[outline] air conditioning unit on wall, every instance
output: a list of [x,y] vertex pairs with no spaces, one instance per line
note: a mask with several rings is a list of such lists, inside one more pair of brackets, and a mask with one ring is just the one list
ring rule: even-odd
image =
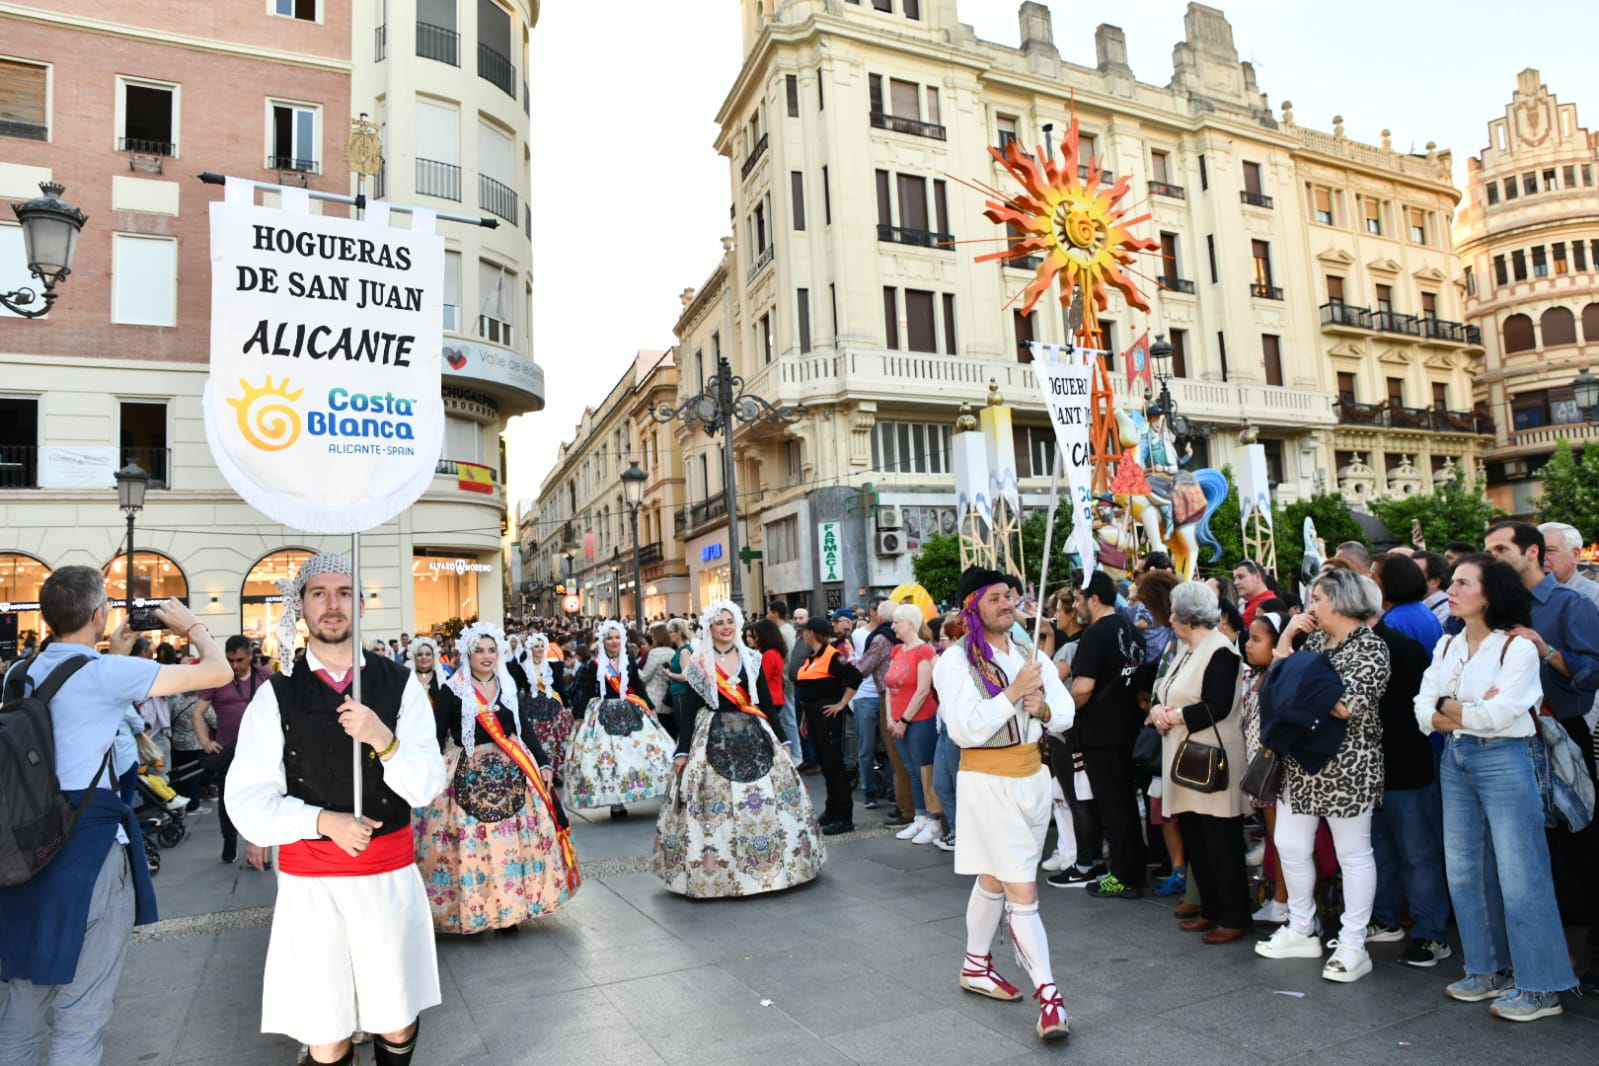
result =
[[895,506],[878,506],[876,513],[876,525],[879,530],[891,530],[900,529],[903,525],[903,515],[901,509]]
[[905,553],[905,538],[902,532],[895,530],[878,531],[877,538],[877,554],[887,556],[895,556]]

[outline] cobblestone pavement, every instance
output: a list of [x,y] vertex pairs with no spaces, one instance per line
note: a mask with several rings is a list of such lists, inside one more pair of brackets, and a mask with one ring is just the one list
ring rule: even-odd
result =
[[[1454,959],[1430,973],[1398,966],[1399,944],[1376,945],[1374,974],[1350,986],[1325,982],[1315,961],[1257,959],[1247,941],[1213,948],[1176,929],[1167,900],[1095,900],[1078,891],[1040,887],[1055,968],[1073,1020],[1070,1041],[1045,1047],[1033,1036],[1034,1004],[993,1002],[957,988],[969,879],[953,876],[950,855],[892,839],[872,812],[857,814],[861,833],[829,840],[829,859],[818,881],[791,892],[739,901],[688,902],[668,894],[646,868],[655,810],[641,804],[626,821],[577,818],[574,832],[586,882],[568,908],[526,927],[520,937],[442,937],[438,946],[443,1005],[425,1013],[416,1064],[644,1065],[649,1064],[973,1064],[1049,1062],[1143,1064],[1528,1062],[1593,1066],[1599,1041],[1599,1003],[1566,996],[1566,1015],[1525,1026],[1496,1021],[1483,1005],[1452,1004],[1440,989],[1459,972]],[[286,1038],[258,1033],[260,978],[269,930],[274,875],[219,864],[215,817],[201,816],[190,839],[168,853],[157,881],[164,921],[139,933],[124,974],[104,1061],[112,1066],[291,1064],[298,1048]],[[1024,986],[1025,976],[1003,942],[994,951],[1000,971]]]

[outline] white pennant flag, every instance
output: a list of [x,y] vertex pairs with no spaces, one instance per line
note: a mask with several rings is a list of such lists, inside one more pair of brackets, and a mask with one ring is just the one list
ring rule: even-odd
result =
[[1070,511],[1073,521],[1068,550],[1076,553],[1083,562],[1084,585],[1097,563],[1097,544],[1093,528],[1093,471],[1090,432],[1092,414],[1091,391],[1091,369],[1101,352],[1080,348],[1064,350],[1059,346],[1032,342],[1033,366],[1055,435],[1060,461],[1066,471],[1070,494]]

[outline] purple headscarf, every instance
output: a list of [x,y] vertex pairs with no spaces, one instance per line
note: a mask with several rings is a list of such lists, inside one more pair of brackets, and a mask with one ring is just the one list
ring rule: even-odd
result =
[[990,697],[1000,694],[1005,688],[994,675],[992,664],[993,656],[992,649],[987,640],[984,626],[977,606],[988,589],[1004,582],[996,582],[978,588],[968,595],[958,614],[966,626],[965,649],[969,662],[976,671]]

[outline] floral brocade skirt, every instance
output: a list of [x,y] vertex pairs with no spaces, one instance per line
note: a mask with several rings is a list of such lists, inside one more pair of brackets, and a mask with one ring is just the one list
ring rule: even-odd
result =
[[530,705],[525,710],[540,743],[543,747],[553,774],[563,782],[573,739],[574,721],[572,714],[557,698],[535,692]]
[[675,745],[654,714],[622,699],[593,699],[573,737],[565,773],[566,795],[572,807],[589,808],[631,803],[666,795],[671,779],[671,754]]
[[516,925],[531,918],[552,913],[571,899],[582,881],[576,863],[568,868],[559,842],[555,817],[518,766],[492,742],[476,745],[470,761],[452,744],[445,758],[449,785],[429,806],[415,809],[414,825],[419,869],[424,883],[436,932],[472,934]]
[[826,852],[807,791],[786,752],[764,719],[738,712],[701,712],[697,717],[687,763],[659,816],[651,868],[671,892],[694,898],[724,898],[758,894],[792,887],[814,879],[825,861]]

